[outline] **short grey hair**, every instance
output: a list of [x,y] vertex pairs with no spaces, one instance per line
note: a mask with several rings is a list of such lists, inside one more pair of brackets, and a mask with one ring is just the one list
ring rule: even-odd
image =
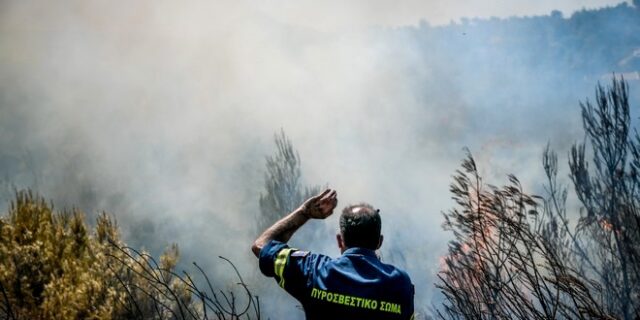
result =
[[355,247],[360,247],[375,250],[378,248],[381,232],[381,218],[379,212],[381,210],[375,208],[367,203],[358,203],[360,204],[350,205],[344,208],[340,217],[340,230],[346,247],[350,248]]

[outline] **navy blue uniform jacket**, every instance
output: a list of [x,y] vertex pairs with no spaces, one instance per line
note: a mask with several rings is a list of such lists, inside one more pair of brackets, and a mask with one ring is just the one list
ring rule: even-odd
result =
[[382,263],[373,250],[361,248],[350,248],[335,260],[327,256],[290,248],[284,243],[272,240],[260,251],[259,262],[260,269],[267,277],[274,277],[278,284],[302,304],[307,320],[319,319],[326,320],[367,320],[390,319],[407,320],[412,319],[414,311],[414,288],[407,273],[391,265]]

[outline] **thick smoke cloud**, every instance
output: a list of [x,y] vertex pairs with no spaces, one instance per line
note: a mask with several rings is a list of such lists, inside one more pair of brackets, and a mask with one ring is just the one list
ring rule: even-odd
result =
[[[432,285],[447,238],[440,229],[441,211],[450,207],[448,184],[466,145],[472,148],[490,181],[501,181],[507,172],[522,173],[523,181],[540,175],[539,154],[548,139],[561,151],[580,136],[577,100],[591,93],[594,80],[563,88],[552,104],[539,95],[550,87],[529,74],[530,68],[500,73],[489,79],[490,71],[476,72],[472,61],[451,61],[451,55],[475,46],[469,41],[453,41],[451,47],[431,50],[412,35],[423,28],[401,29],[369,26],[415,24],[420,17],[430,18],[443,4],[416,10],[400,10],[391,18],[381,17],[382,10],[359,10],[366,5],[354,1],[333,17],[328,4],[276,2],[272,8],[243,1],[178,3],[167,1],[68,1],[65,6],[27,1],[0,2],[0,165],[5,183],[3,198],[10,198],[12,186],[35,189],[59,206],[78,206],[92,216],[101,209],[115,214],[129,244],[146,247],[156,253],[172,241],[181,244],[184,262],[195,260],[212,268],[211,272],[223,278],[225,270],[214,269],[219,254],[236,261],[244,273],[257,275],[249,247],[254,235],[253,222],[263,181],[264,156],[273,152],[272,134],[283,127],[301,154],[303,175],[308,184],[327,184],[339,192],[340,206],[366,200],[382,210],[385,238],[382,256],[408,270],[416,283],[418,305],[427,306],[436,294]],[[323,243],[293,245],[323,250],[330,255],[338,255],[331,233]],[[296,308],[270,304],[268,298],[263,303],[269,313]],[[323,223],[337,229],[336,216]],[[389,4],[378,0],[373,7],[388,8]],[[451,35],[462,38],[463,31]]]

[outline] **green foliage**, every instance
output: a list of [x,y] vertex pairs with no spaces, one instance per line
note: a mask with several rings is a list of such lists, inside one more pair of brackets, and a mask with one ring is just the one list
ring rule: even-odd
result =
[[[248,296],[246,307],[240,308],[233,292],[229,293],[233,299],[227,299],[227,294],[212,287],[206,274],[200,267],[196,266],[208,284],[208,290],[199,289],[191,275],[185,272],[181,276],[176,273],[176,267],[179,260],[179,250],[176,244],[169,246],[157,262],[150,254],[129,248],[120,240],[116,223],[105,212],[98,217],[94,230],[90,230],[84,222],[84,215],[77,210],[65,211],[54,211],[53,206],[30,192],[19,192],[11,206],[8,215],[0,218],[0,318],[7,319],[205,319],[210,317],[216,319],[260,319],[260,313],[257,297],[253,297],[236,271],[242,290]],[[215,294],[220,294],[225,298],[222,302]]]
[[107,319],[117,312],[118,303],[125,297],[114,280],[114,271],[109,268],[106,255],[114,249],[106,239],[117,241],[118,237],[115,225],[104,213],[98,220],[97,225],[98,237],[91,236],[84,222],[84,216],[78,210],[54,212],[52,205],[28,192],[20,192],[11,206],[8,216],[0,218],[0,284],[7,301],[5,313],[19,319]]

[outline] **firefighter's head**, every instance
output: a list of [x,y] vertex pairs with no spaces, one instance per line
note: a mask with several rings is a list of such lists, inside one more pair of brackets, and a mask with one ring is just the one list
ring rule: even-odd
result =
[[381,232],[381,218],[379,214],[379,210],[366,203],[359,203],[361,204],[347,206],[343,211],[340,217],[340,232],[337,236],[338,245],[342,253],[349,248],[358,247],[376,250],[381,246],[383,239]]

